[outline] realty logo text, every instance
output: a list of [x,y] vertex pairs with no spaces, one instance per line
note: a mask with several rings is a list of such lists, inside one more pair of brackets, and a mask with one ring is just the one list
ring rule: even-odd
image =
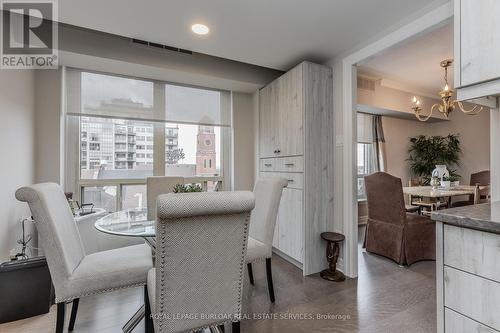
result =
[[43,1],[1,0],[0,7],[2,20],[1,29],[1,55],[0,68],[5,69],[52,69],[57,68],[58,64],[57,45],[58,40],[57,23],[57,7],[55,1],[47,0]]

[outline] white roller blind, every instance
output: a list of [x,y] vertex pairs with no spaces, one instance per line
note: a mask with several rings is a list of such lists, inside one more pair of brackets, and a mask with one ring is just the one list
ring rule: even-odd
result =
[[357,141],[360,143],[373,143],[373,116],[368,114],[361,113],[357,113]]
[[68,115],[114,118],[160,122],[210,125],[221,126],[230,126],[230,107],[224,104],[230,103],[230,99],[224,97],[229,96],[229,92],[177,85],[160,81],[98,73],[82,71],[75,69],[66,69],[65,83],[66,87],[66,111]]

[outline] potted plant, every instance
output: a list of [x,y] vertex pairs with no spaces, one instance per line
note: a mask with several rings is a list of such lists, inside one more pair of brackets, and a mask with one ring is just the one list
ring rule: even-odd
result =
[[198,184],[192,183],[194,184],[179,184],[175,185],[173,189],[173,193],[184,193],[201,192],[203,191],[202,187]]
[[423,185],[429,185],[432,172],[436,167],[436,165],[445,165],[449,168],[458,166],[460,162],[460,156],[462,152],[458,134],[451,134],[447,136],[428,136],[422,135],[410,138],[409,156],[407,160],[409,162],[409,166],[412,176],[420,178]]
[[457,174],[455,170],[451,171],[450,172],[450,176],[448,177],[450,182],[451,182],[451,187],[458,187],[460,184],[460,180],[461,176]]
[[441,187],[443,187],[445,189],[449,189],[451,187],[451,183],[450,179],[452,179],[448,176],[444,176],[442,181],[441,182]]

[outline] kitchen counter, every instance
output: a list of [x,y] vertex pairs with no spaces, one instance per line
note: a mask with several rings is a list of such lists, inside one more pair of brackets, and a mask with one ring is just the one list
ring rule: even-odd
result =
[[489,203],[467,206],[437,211],[433,212],[431,216],[433,220],[460,227],[493,233],[500,234],[500,202]]
[[436,221],[436,269],[437,291],[437,333],[500,332],[500,266],[500,202],[485,204],[467,206],[439,211],[432,213],[432,219]]

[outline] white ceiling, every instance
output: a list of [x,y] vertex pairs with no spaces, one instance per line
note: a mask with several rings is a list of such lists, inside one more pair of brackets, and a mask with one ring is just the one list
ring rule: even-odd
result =
[[[437,92],[444,86],[444,72],[439,64],[443,59],[453,58],[453,25],[450,21],[450,23],[427,34],[393,48],[360,65],[360,72],[378,78],[388,79],[398,82],[407,87],[413,87],[417,90],[433,93],[438,98]],[[453,66],[448,70],[448,76],[450,84],[453,88]]]
[[[249,0],[185,0],[181,1],[165,0],[146,1],[132,0],[65,0],[59,2],[59,21],[78,26],[133,38],[137,38],[216,56],[272,68],[285,70],[304,59],[321,62],[347,51],[359,44],[376,36],[421,10],[425,11],[432,6],[447,2],[447,0]],[[209,35],[201,37],[191,33],[190,26],[194,23],[203,23],[209,26],[211,30]]]

